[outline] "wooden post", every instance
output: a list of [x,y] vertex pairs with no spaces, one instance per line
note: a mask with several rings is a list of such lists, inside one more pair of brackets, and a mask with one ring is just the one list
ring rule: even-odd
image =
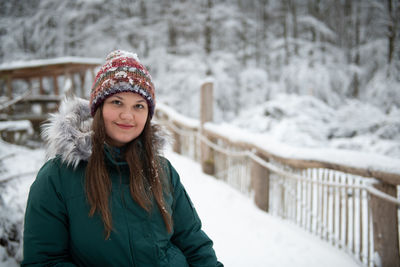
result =
[[255,203],[260,209],[265,211],[268,212],[269,210],[269,179],[270,181],[269,174],[269,170],[257,163],[257,162],[253,161],[252,163],[251,170],[251,175],[252,183],[255,194]]
[[6,80],[7,90],[7,96],[10,101],[13,98],[12,93],[12,80],[11,76],[7,76]]
[[[200,114],[200,122],[201,120],[200,131],[201,135],[205,136],[203,127],[205,123],[213,120],[213,85],[211,82],[207,82],[202,85],[201,90]],[[207,174],[213,175],[215,172],[215,166],[213,149],[209,147],[203,142],[201,142],[201,163],[203,172]]]
[[90,68],[91,77],[92,79],[92,84],[94,82],[96,74],[95,73],[95,69],[94,68]]
[[83,71],[79,73],[80,81],[81,88],[80,89],[80,97],[85,98],[85,79],[86,71]]
[[[8,100],[12,100],[13,99],[12,90],[12,80],[11,75],[7,76],[6,78],[7,94]],[[7,114],[10,115],[13,113],[13,109],[12,106],[9,106],[6,110]]]
[[[174,143],[173,144],[173,150],[175,153],[182,154],[181,143],[181,139],[179,133],[176,132],[172,130],[173,134]],[[179,127],[177,125],[173,125],[177,128]]]
[[54,74],[53,79],[54,95],[59,95],[58,79],[58,77],[59,76],[55,75]]
[[71,81],[72,95],[76,95],[77,93],[77,87],[75,81],[75,77],[74,73],[70,72],[72,73],[69,73],[69,76]]
[[44,95],[45,93],[43,85],[43,78],[41,75],[39,78],[39,91],[40,89],[39,93],[40,95]]
[[[374,254],[380,257],[374,261],[381,261],[379,266],[386,267],[400,267],[399,246],[398,225],[397,208],[395,204],[384,200],[373,195],[371,195],[371,207],[373,224],[374,240]],[[397,197],[396,186],[384,182],[374,185],[375,188],[387,194]]]

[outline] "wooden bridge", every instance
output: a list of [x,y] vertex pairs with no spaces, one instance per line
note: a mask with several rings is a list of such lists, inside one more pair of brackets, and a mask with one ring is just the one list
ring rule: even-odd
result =
[[[20,62],[4,63],[0,65],[0,121],[17,121],[26,120],[30,121],[35,131],[38,132],[40,124],[46,119],[49,113],[57,110],[59,102],[64,95],[72,94],[82,97],[87,97],[87,92],[84,88],[90,88],[92,82],[94,78],[94,69],[102,63],[102,59],[68,57]],[[18,142],[25,133],[26,129],[19,128],[1,127],[0,123],[0,133],[2,138],[7,141]]]
[[[168,128],[174,138],[174,151],[198,161],[202,165],[203,171],[229,184],[250,197],[254,197],[254,201],[259,208],[269,213],[291,221],[330,244],[350,254],[362,266],[400,267],[398,210],[400,206],[398,191],[400,183],[400,160],[384,157],[363,162],[357,165],[352,164],[354,158],[367,158],[363,153],[338,151],[330,151],[330,158],[322,157],[319,150],[289,148],[283,144],[271,145],[274,141],[261,136],[260,140],[248,133],[233,133],[212,123],[212,106],[206,105],[212,102],[212,84],[207,83],[202,87],[201,116],[200,121],[183,117],[168,107],[158,103],[155,116],[159,123]],[[291,153],[282,153],[283,150],[291,150]]]

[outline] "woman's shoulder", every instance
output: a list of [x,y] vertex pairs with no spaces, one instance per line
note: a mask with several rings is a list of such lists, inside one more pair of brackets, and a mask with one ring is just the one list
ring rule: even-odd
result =
[[51,174],[53,174],[58,173],[61,167],[62,163],[62,162],[59,156],[52,158],[47,160],[40,169],[37,176],[39,177],[48,176],[55,176]]
[[63,160],[61,156],[57,155],[57,156],[47,160],[43,165],[40,170],[39,169],[38,175],[49,175],[54,176],[54,174],[58,174],[62,172],[73,171],[74,171],[75,167],[74,169],[70,164],[68,164]]
[[65,163],[59,155],[46,161],[39,171],[34,182],[30,188],[35,188],[40,191],[46,189],[52,188],[56,190],[64,191],[64,187],[70,188],[76,179],[76,178],[80,178],[84,172],[79,167],[75,168]]

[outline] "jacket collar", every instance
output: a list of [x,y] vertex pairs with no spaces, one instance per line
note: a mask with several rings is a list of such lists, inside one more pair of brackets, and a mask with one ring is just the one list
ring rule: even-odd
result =
[[63,100],[57,113],[51,114],[47,122],[42,127],[42,137],[46,144],[46,154],[47,158],[54,158],[57,154],[61,156],[62,161],[68,165],[75,167],[82,161],[87,161],[92,152],[91,136],[92,132],[91,130],[92,118],[90,114],[89,101],[75,97],[70,98],[66,98]]

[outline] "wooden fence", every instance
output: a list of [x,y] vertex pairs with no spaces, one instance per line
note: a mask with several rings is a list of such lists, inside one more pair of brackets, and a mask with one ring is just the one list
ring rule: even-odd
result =
[[[389,267],[400,266],[399,245],[398,209],[400,201],[397,197],[397,187],[400,183],[400,173],[388,173],[383,171],[359,168],[333,162],[282,157],[253,143],[232,139],[229,133],[221,133],[212,122],[212,107],[202,104],[201,119],[197,121],[184,118],[165,106],[159,104],[156,113],[156,120],[170,130],[174,139],[174,151],[187,156],[201,163],[203,171],[225,181],[245,194],[253,197],[258,207],[272,214],[292,221],[308,231],[336,247],[352,255],[361,266],[378,266]],[[201,103],[212,103],[212,83],[202,85]]]

